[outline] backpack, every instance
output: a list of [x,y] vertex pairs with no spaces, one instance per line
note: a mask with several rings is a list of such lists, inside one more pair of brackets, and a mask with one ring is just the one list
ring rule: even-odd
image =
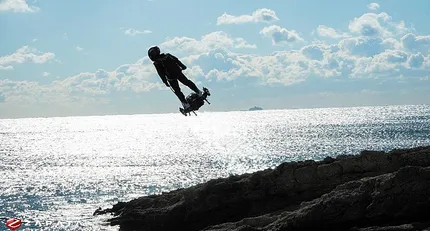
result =
[[158,59],[158,60],[161,64],[163,67],[166,74],[169,79],[173,77],[182,71],[182,70],[175,59],[169,54],[163,54],[161,58]]

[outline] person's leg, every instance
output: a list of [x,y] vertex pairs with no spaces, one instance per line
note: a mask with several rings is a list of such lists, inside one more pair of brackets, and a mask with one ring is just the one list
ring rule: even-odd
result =
[[178,83],[178,80],[176,79],[172,79],[174,80],[168,80],[169,85],[171,86],[174,91],[174,92],[178,98],[183,104],[187,103],[186,99],[183,93],[182,93]]
[[190,80],[182,73],[178,76],[178,80],[185,85],[198,94],[201,94],[202,93],[194,83]]

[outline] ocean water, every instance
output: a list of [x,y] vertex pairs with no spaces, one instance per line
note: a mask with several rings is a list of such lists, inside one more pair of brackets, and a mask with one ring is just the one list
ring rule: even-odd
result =
[[[103,116],[47,118],[0,119],[0,217],[16,217],[24,221],[20,230],[118,230],[118,228],[106,226],[103,220],[109,216],[91,216],[98,207],[107,208],[119,201],[126,201],[142,196],[189,186],[215,178],[255,171],[274,167],[285,161],[293,161],[309,159],[320,160],[328,156],[334,157],[341,154],[357,154],[364,149],[387,151],[391,149],[430,145],[430,106],[398,106],[310,109],[225,112],[204,112],[192,117],[185,117],[178,113],[166,114]],[[4,225],[0,223],[0,230],[8,230]]]

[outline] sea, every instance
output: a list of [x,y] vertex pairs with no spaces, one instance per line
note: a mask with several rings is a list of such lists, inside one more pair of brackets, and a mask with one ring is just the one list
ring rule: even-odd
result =
[[408,105],[403,106],[354,107],[340,108],[265,110],[257,111],[199,112],[197,116],[184,116],[178,113],[38,118],[0,119],[0,215],[1,219],[0,230],[9,230],[5,225],[6,219],[15,218],[22,220],[21,230],[119,230],[106,224],[109,215],[92,216],[97,208],[108,208],[120,201],[127,201],[143,196],[160,193],[205,182],[211,179],[273,168],[286,161],[321,160],[328,156],[333,157],[344,154],[358,154],[363,150],[389,151],[393,149],[430,145],[430,105]]

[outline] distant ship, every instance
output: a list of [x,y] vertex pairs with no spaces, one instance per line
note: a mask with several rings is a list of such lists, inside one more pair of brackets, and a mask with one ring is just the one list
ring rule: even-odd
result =
[[255,106],[254,107],[247,109],[250,111],[263,110],[263,108]]

